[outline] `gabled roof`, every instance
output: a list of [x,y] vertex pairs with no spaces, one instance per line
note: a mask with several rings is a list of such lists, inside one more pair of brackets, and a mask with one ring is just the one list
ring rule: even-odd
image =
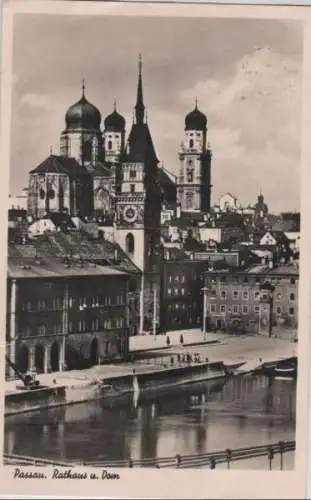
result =
[[35,173],[40,174],[51,173],[68,175],[69,177],[73,177],[89,175],[86,168],[82,166],[73,158],[66,157],[62,156],[51,155],[46,159],[34,169],[29,173],[33,174]]
[[176,187],[176,176],[167,170],[166,170],[163,166],[158,168],[158,178],[161,186],[169,186]]

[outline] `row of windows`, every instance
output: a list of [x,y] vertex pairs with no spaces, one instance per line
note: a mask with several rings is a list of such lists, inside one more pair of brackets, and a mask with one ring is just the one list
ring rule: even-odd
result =
[[177,310],[183,310],[188,309],[186,310],[192,309],[196,309],[197,307],[197,303],[195,302],[190,303],[192,304],[187,305],[184,303],[179,303],[169,304],[168,307],[168,311]]
[[[102,318],[93,318],[89,324],[84,320],[79,320],[77,324],[76,330],[79,332],[85,332],[88,330],[95,331],[118,328],[122,328],[124,325],[124,318],[120,318],[106,319],[102,320]],[[74,326],[72,322],[69,322],[68,329],[70,334],[75,331]]]
[[[254,279],[253,277],[245,276],[221,276],[218,278],[211,279],[211,283],[215,284],[216,282],[225,283],[235,283],[233,284],[247,283],[255,281],[254,283],[259,284],[264,282],[268,280],[264,277],[255,277],[255,280]],[[269,281],[270,281],[272,285],[280,281],[279,279],[275,278],[270,279],[269,277]],[[290,278],[289,281],[291,285],[295,285],[297,280],[295,279],[297,278]]]
[[[268,299],[268,295],[265,293],[261,293],[256,290],[252,290],[252,294],[250,290],[242,290],[244,291],[236,290],[232,290],[231,296],[234,300],[238,300],[240,297],[244,300],[248,300],[252,295],[255,300],[259,300],[260,296],[264,299]],[[216,298],[218,295],[221,299],[225,299],[229,296],[228,291],[222,289],[217,295],[217,290],[211,290],[209,294],[210,298]],[[276,301],[281,301],[284,295],[280,293],[276,293],[274,297]],[[288,298],[292,301],[295,301],[296,297],[295,293],[290,293]]]
[[[76,306],[83,309],[87,307],[96,307],[112,305],[125,305],[125,297],[122,295],[120,295],[113,297],[106,295],[97,295],[90,297],[79,297],[77,300],[72,297],[69,298],[68,303],[69,308],[72,308]],[[39,299],[36,303],[28,301],[28,302],[22,304],[22,311],[53,311],[62,310],[64,306],[64,297],[56,297],[52,299]]]
[[[252,311],[256,313],[259,313],[261,308],[261,310],[265,309],[265,304],[263,304],[260,309],[260,305],[255,305],[252,310],[248,305],[240,305],[234,304],[228,312],[231,312],[235,314],[241,313],[243,314],[247,314]],[[211,314],[215,314],[219,311],[221,314],[225,314],[227,312],[227,308],[226,304],[221,304],[218,309],[217,304],[210,304],[210,308],[209,309]],[[291,307],[287,308],[289,309],[283,311],[284,313],[288,313],[290,315],[294,315],[295,313],[295,308]],[[275,313],[279,315],[282,314],[282,309],[281,307],[277,306],[275,309]]]
[[[75,331],[80,332],[84,332],[88,330],[94,331],[98,331],[102,329],[107,329],[122,328],[124,325],[124,318],[117,318],[104,320],[102,321],[98,318],[94,318],[88,325],[85,320],[80,320],[77,324],[75,329],[73,323],[69,321],[68,327],[69,333],[73,333]],[[63,327],[61,322],[50,327],[42,324],[34,328],[26,327],[22,329],[22,336],[30,337],[31,336],[42,336],[54,334],[63,334]]]
[[177,288],[171,289],[173,288],[168,288],[167,292],[169,296],[170,295],[185,295],[185,288]]

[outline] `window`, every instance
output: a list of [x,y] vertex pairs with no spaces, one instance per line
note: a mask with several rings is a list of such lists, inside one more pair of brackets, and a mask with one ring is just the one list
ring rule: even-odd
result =
[[295,285],[296,281],[296,279],[295,278],[291,278],[290,283],[292,284],[290,285]]
[[136,178],[136,171],[134,170],[130,170],[130,178]]
[[190,183],[194,182],[193,181],[193,169],[187,169],[187,181]]
[[256,276],[255,282],[258,284],[262,283],[261,282],[261,278],[257,277]]
[[181,294],[184,295],[185,293],[185,289],[183,288],[181,288]]
[[249,281],[247,276],[245,276],[243,281],[245,282],[243,283],[248,283],[248,281]]
[[134,237],[132,233],[128,233],[126,237],[126,247],[127,253],[132,254],[130,255],[134,254],[135,246]]
[[170,273],[169,278],[168,280],[170,284],[172,281],[172,276]]
[[111,321],[109,319],[105,319],[104,322],[104,328],[106,329],[110,329],[111,327]]
[[281,301],[281,293],[277,293],[276,295],[276,299],[277,301]]
[[86,324],[84,320],[79,320],[78,325],[78,331],[80,332],[84,332],[86,328]]
[[194,200],[193,193],[191,192],[187,192],[186,195],[186,208],[190,209],[193,208],[193,198]]
[[254,312],[257,312],[258,313],[260,309],[260,306],[256,305],[255,307],[254,305]]
[[249,310],[248,305],[243,305],[242,308],[242,313],[244,314],[248,314]]
[[179,308],[179,304],[177,304],[179,303],[175,304],[175,309],[178,310]]
[[71,297],[69,297],[68,303],[68,307],[71,308],[73,307],[73,298]]
[[178,288],[174,288],[174,294],[177,295],[178,295]]
[[112,150],[112,141],[110,140],[108,140],[108,145],[107,146],[108,150]]
[[292,307],[289,308],[289,313],[290,315],[294,315],[295,313],[295,309]]
[[130,192],[131,194],[135,194],[135,184],[130,184]]
[[191,150],[194,146],[194,142],[193,139],[190,139],[189,142],[189,147]]
[[177,282],[179,282],[179,276],[175,276],[175,277],[174,281]]
[[276,312],[279,316],[281,313],[281,308],[279,305],[276,309]]
[[84,143],[83,148],[83,160],[86,161],[91,161],[92,157],[92,145],[90,141],[88,141]]
[[248,300],[249,298],[249,291],[243,291],[243,298],[244,300]]
[[227,293],[227,292],[223,290],[222,292],[221,290],[221,297],[222,299],[226,299]]
[[72,322],[69,322],[68,325],[68,329],[69,333],[72,333],[73,329],[73,325]]
[[226,305],[221,305],[220,308],[220,312],[222,313],[226,313]]
[[211,298],[216,298],[216,290],[211,290],[210,295]]
[[227,281],[227,280],[226,276],[221,276],[220,279],[221,284],[222,283],[226,283]]
[[172,289],[170,288],[169,287],[167,291],[168,295],[171,295],[172,293]]
[[239,278],[237,276],[233,276],[232,279],[232,283],[238,284],[239,282]]
[[234,290],[232,293],[233,300],[234,298],[235,300],[238,299],[239,293],[237,290]]
[[239,305],[235,305],[237,304],[233,305],[233,313],[238,313],[239,311]]
[[260,296],[260,292],[259,291],[255,291],[254,294],[254,298],[255,300],[259,300]]
[[38,332],[38,336],[39,334],[41,336],[46,334],[46,326],[44,325],[39,325],[37,329]]
[[92,321],[91,329],[94,331],[98,331],[99,327],[99,320],[98,318],[94,318]]
[[290,300],[294,301],[295,299],[295,295],[296,294],[292,293],[290,295]]
[[210,304],[210,312],[212,313],[216,313],[216,304]]
[[181,282],[184,283],[185,281],[185,275],[182,275],[181,278]]
[[43,298],[43,300],[39,300],[38,303],[37,308],[38,306],[38,311],[42,311],[46,310],[46,306],[47,306],[46,302]]

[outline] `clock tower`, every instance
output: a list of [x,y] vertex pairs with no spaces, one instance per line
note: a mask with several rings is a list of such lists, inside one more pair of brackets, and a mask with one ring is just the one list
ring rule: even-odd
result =
[[150,329],[155,326],[159,316],[160,249],[161,192],[158,177],[158,161],[149,129],[146,119],[143,98],[142,75],[142,61],[139,57],[139,67],[137,97],[134,121],[128,139],[123,157],[117,170],[116,181],[117,197],[116,201],[117,215],[117,238],[118,242],[142,273],[140,312],[140,331]]

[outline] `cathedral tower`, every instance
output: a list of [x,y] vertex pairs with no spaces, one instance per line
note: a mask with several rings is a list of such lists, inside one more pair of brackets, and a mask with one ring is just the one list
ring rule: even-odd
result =
[[119,163],[121,154],[124,148],[125,132],[125,120],[122,115],[117,112],[116,105],[116,100],[114,103],[114,109],[112,113],[105,118],[104,123],[103,143],[105,155],[105,161],[108,163],[113,165]]
[[65,115],[66,126],[65,130],[61,133],[60,146],[60,152],[62,156],[67,157],[75,158],[78,164],[87,166],[93,164],[102,159],[102,136],[100,128],[101,122],[101,113],[97,108],[86,99],[85,92],[85,85],[83,81],[82,88],[82,94],[81,99],[70,107]]
[[160,254],[159,250],[160,242],[161,193],[158,178],[158,161],[149,129],[146,119],[145,108],[143,97],[142,72],[142,62],[140,56],[139,65],[137,95],[134,121],[129,135],[121,165],[117,174],[117,235],[119,244],[127,253],[143,274],[141,293],[141,330],[144,329],[143,323],[154,316],[154,311],[159,308],[154,306],[154,297],[159,298]]
[[184,140],[179,151],[180,166],[177,189],[177,201],[182,212],[190,214],[194,212],[206,212],[210,210],[211,196],[211,152],[207,142],[207,119],[205,115],[199,111],[196,102],[195,109],[188,114],[185,119],[185,133]]

